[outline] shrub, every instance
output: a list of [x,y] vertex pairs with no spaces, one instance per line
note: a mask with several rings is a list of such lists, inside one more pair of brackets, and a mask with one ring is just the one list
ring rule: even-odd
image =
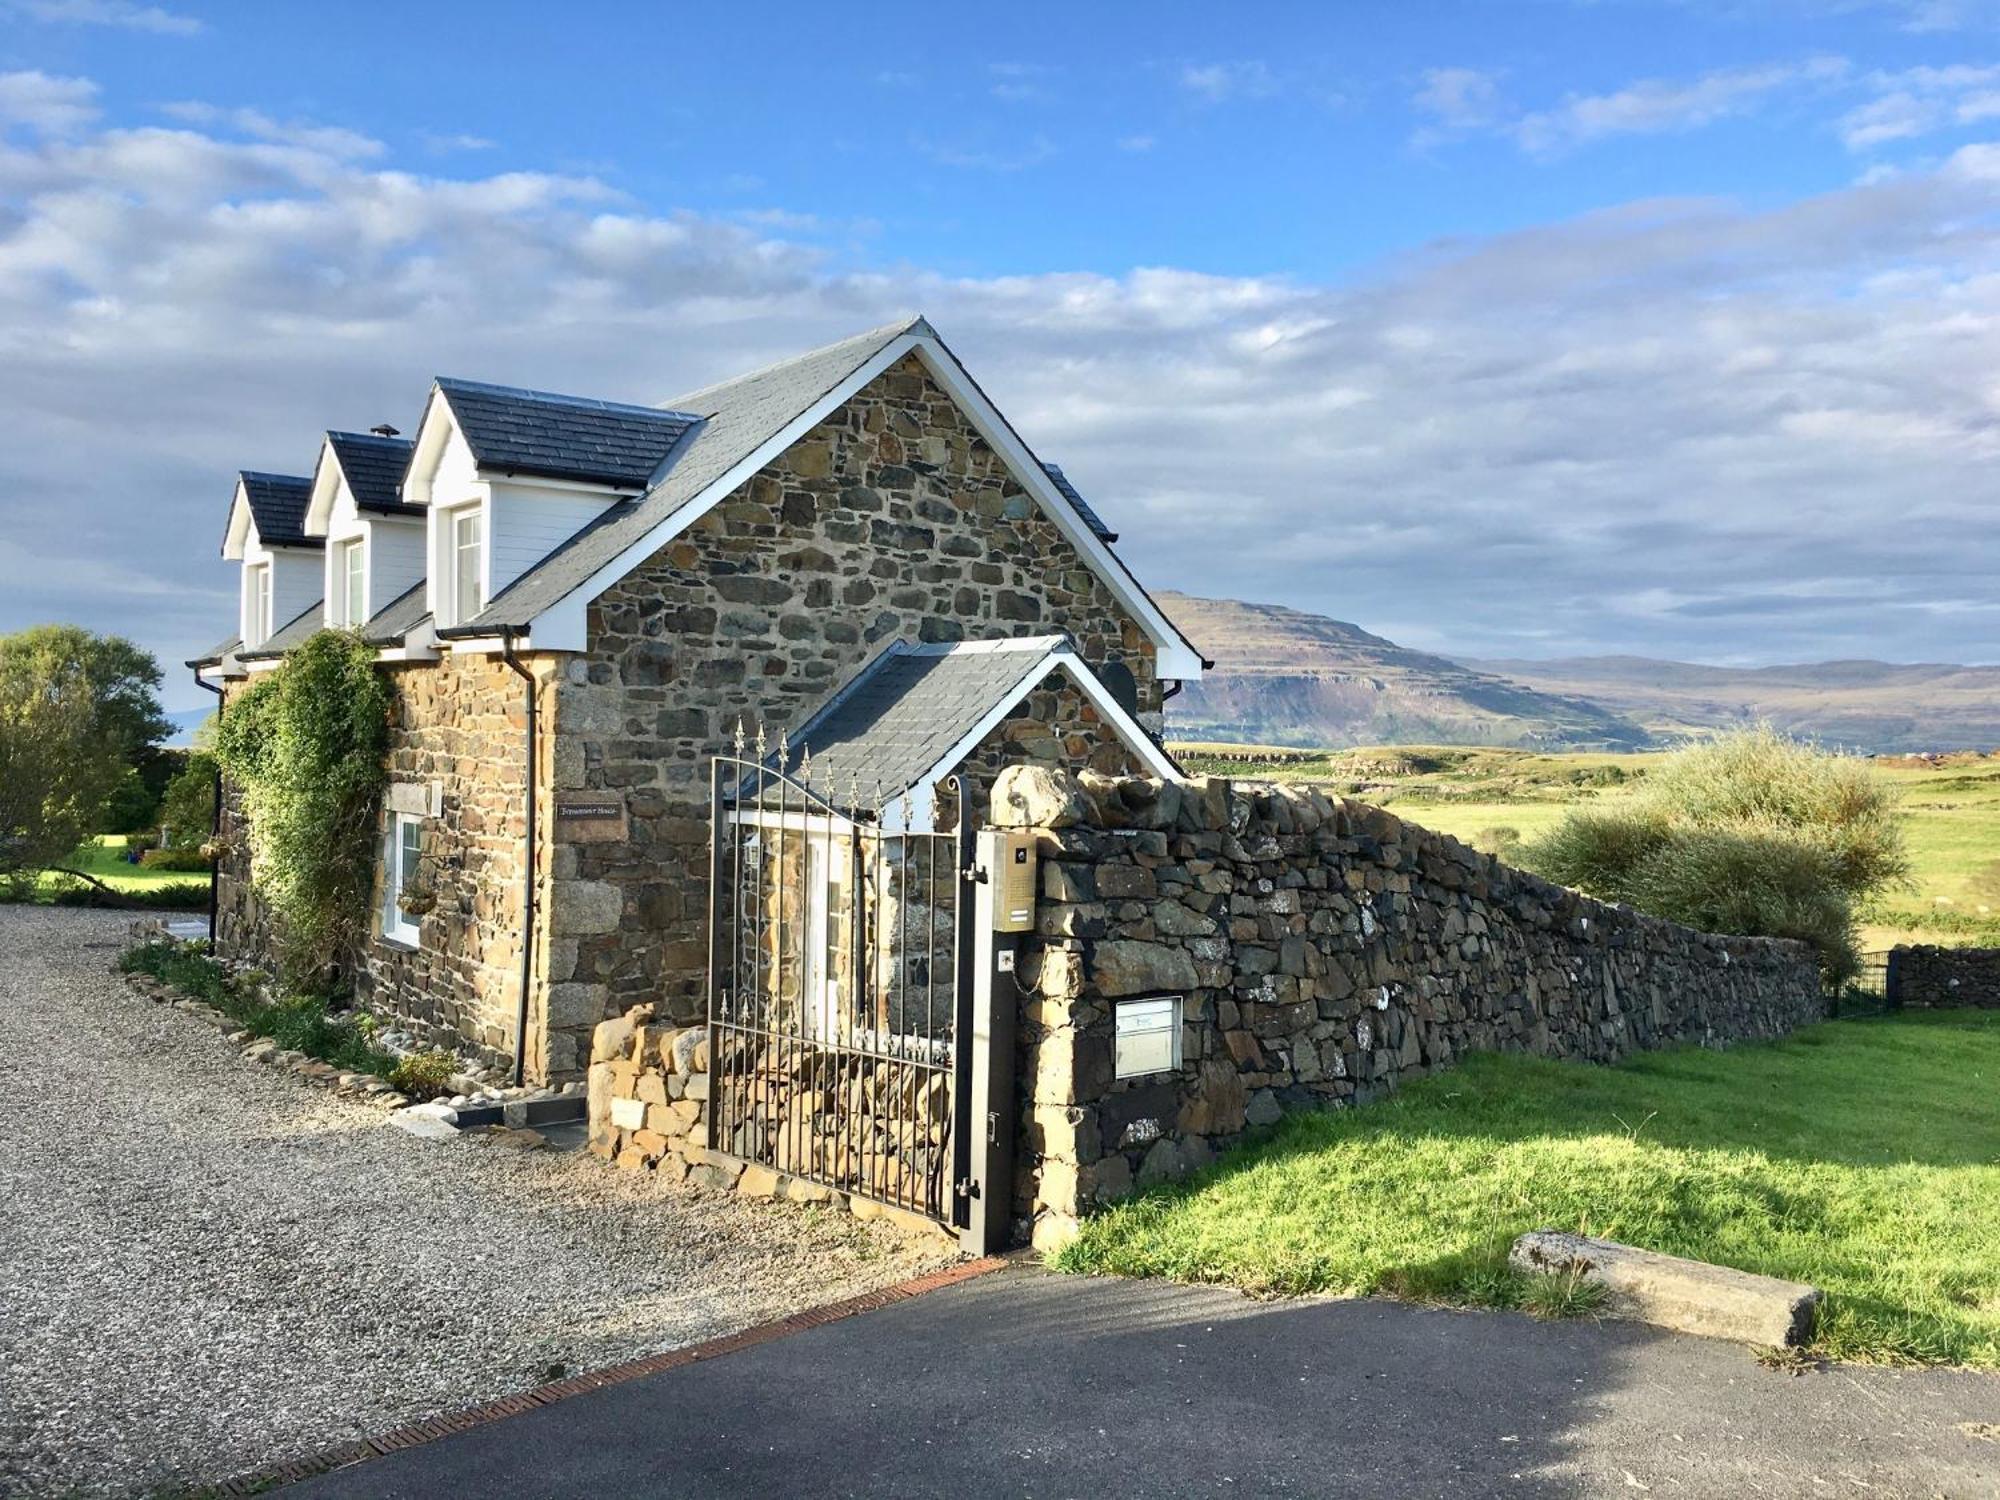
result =
[[1513,862],[1522,843],[1522,835],[1517,828],[1505,824],[1477,830],[1471,837],[1470,846],[1477,851],[1498,857],[1505,861]]
[[141,855],[140,864],[143,868],[174,872],[208,872],[214,862],[205,856],[199,848],[172,847],[148,849]]
[[450,1080],[458,1070],[458,1059],[451,1053],[438,1048],[403,1056],[388,1073],[388,1081],[394,1088],[420,1102],[452,1093]]
[[374,665],[374,653],[355,633],[325,630],[309,638],[276,670],[247,689],[223,714],[215,750],[226,774],[243,790],[253,884],[272,914],[286,976],[298,989],[320,987],[340,956],[365,928],[373,880],[375,804],[383,784],[390,692]]
[[1669,757],[1623,802],[1571,812],[1553,831],[1523,849],[1521,863],[1548,878],[1703,930],[1801,939],[1815,945],[1829,982],[1839,982],[1855,972],[1855,907],[1867,896],[1905,879],[1908,869],[1891,793],[1861,761],[1816,749],[1762,726],[1722,736]]

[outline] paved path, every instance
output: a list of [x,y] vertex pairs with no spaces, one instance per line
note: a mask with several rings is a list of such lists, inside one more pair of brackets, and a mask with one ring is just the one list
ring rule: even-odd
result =
[[1022,1267],[333,1472],[285,1492],[309,1500],[439,1496],[806,1497],[1439,1496],[2000,1496],[2000,1444],[1971,1435],[1958,1424],[2000,1421],[2000,1376],[1842,1367],[1796,1377],[1764,1369],[1736,1346],[1616,1324],[1540,1323],[1519,1315],[1445,1312],[1376,1301],[1253,1302],[1228,1291],[1054,1277]]
[[872,1225],[674,1188],[575,1153],[509,1151],[476,1139],[425,1141],[386,1125],[385,1116],[243,1059],[209,1026],[135,995],[111,971],[130,919],[88,911],[0,907],[0,1280],[0,1496],[140,1494],[182,1480],[211,1480],[589,1369],[707,1338],[913,1275],[938,1257]]

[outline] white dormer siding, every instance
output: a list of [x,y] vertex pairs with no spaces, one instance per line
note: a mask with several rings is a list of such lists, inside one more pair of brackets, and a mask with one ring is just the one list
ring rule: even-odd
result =
[[259,647],[274,633],[320,599],[324,565],[319,550],[295,547],[265,548],[252,523],[243,541],[239,632],[247,648]]
[[[424,521],[417,517],[401,517],[360,511],[343,481],[340,485],[327,514],[323,588],[325,624],[335,628],[359,628],[425,577]],[[356,554],[349,549],[358,549],[362,588],[360,618],[354,618],[350,602],[350,563]]]
[[619,498],[618,492],[519,480],[496,480],[489,485],[489,599],[546,558]]
[[446,402],[434,396],[421,427],[405,493],[406,500],[426,507],[428,513],[424,549],[428,561],[426,601],[439,629],[469,623],[493,598],[626,495],[611,488],[481,471]]

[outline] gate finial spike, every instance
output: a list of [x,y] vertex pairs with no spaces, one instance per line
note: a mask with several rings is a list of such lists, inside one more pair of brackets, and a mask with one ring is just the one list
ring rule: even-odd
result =
[[757,722],[754,742],[756,757],[760,763],[764,760],[767,749],[767,740],[765,726],[761,718]]
[[900,796],[901,832],[908,833],[911,827],[912,815],[912,801],[909,789],[905,787]]
[[746,733],[743,718],[739,715],[736,721],[732,737],[735,754],[738,758],[742,757],[746,744]]
[[789,735],[787,730],[781,729],[779,733],[778,744],[778,768],[781,774],[789,774],[791,770],[790,757]]
[[810,789],[813,775],[811,753],[809,745],[802,745],[802,753],[800,765],[800,781]]
[[927,814],[931,827],[935,829],[938,819],[940,807],[940,799],[938,786],[936,782],[926,783]]

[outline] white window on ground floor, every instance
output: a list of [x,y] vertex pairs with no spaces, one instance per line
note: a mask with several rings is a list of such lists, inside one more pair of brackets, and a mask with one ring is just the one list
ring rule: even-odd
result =
[[412,814],[392,813],[385,839],[383,933],[386,938],[415,947],[421,943],[421,919],[403,911],[402,900],[405,890],[417,890],[425,884],[420,873],[423,819]]

